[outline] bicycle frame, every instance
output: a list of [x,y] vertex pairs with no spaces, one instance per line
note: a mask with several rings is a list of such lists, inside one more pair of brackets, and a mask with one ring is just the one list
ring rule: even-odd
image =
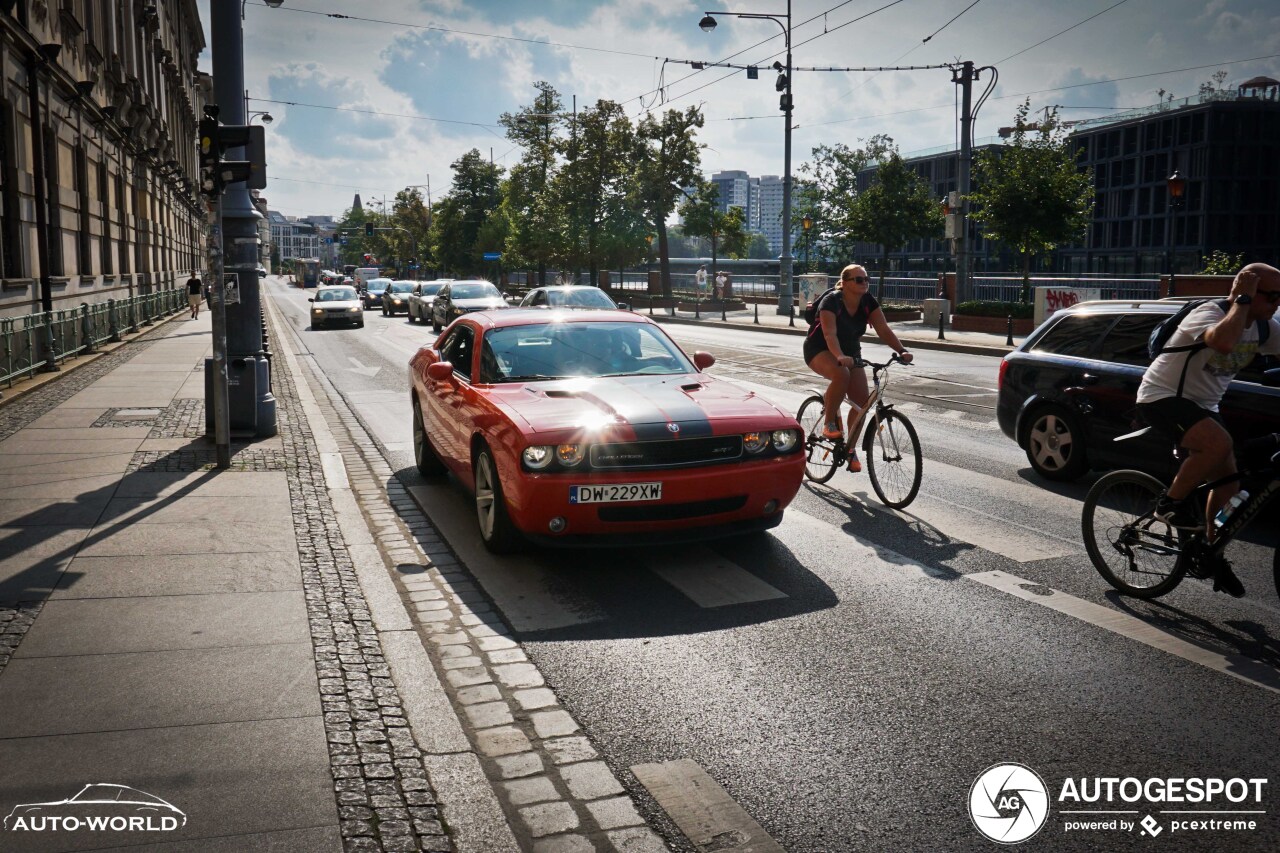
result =
[[[867,413],[874,408],[878,412],[884,409],[892,408],[892,404],[885,404],[882,400],[883,394],[888,385],[888,369],[892,361],[882,365],[878,365],[865,361],[860,361],[855,365],[860,366],[870,365],[872,369],[872,380],[873,386],[870,390],[866,401],[848,434],[847,442],[849,447],[858,447],[857,439],[861,434],[867,419]],[[880,374],[885,373],[883,383]]]
[[[1215,556],[1220,555],[1227,545],[1248,526],[1273,494],[1280,489],[1280,479],[1273,478],[1268,484],[1253,494],[1230,515],[1222,528],[1218,529],[1212,542],[1208,544],[1209,553]],[[1241,479],[1250,472],[1236,474],[1201,486],[1192,493],[1203,499],[1212,488]]]

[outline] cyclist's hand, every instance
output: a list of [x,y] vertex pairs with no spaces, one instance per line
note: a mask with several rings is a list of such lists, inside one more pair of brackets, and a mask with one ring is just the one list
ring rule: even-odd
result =
[[837,364],[842,367],[854,368],[856,366],[856,361],[852,356],[842,355],[837,360]]
[[903,352],[898,355],[899,360],[904,363],[908,364],[912,363],[913,359],[913,354],[909,351],[904,350]]
[[1255,272],[1246,269],[1238,272],[1234,280],[1231,292],[1231,296],[1247,295],[1253,297],[1256,293],[1260,278]]

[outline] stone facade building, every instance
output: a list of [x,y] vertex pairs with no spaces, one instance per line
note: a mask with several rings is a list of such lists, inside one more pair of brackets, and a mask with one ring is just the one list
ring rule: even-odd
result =
[[71,308],[181,285],[190,271],[204,268],[205,207],[197,192],[196,124],[212,94],[210,77],[197,71],[197,59],[205,45],[196,0],[6,0],[0,3],[0,317]]

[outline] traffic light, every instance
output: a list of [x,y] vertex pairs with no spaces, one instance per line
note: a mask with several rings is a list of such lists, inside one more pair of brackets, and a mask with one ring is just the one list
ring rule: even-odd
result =
[[365,237],[374,237],[374,223],[371,221],[365,221]]
[[[266,189],[265,136],[262,126],[224,126],[217,121],[216,112],[207,110],[205,118],[200,121],[198,146],[201,171],[201,192],[210,197],[217,197],[230,183],[245,182],[249,189]],[[246,160],[222,160],[223,152],[231,148],[244,148]]]

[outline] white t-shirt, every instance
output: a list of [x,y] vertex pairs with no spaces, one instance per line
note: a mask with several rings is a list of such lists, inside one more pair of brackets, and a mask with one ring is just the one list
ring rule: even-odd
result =
[[[1250,319],[1232,352],[1222,354],[1209,346],[1193,352],[1164,352],[1155,359],[1145,373],[1136,397],[1138,403],[1146,403],[1178,395],[1178,387],[1186,367],[1182,396],[1208,410],[1216,412],[1219,404],[1235,374],[1247,366],[1256,354],[1280,354],[1280,319],[1270,318],[1270,332],[1266,343],[1259,347],[1258,324]],[[1222,320],[1225,314],[1216,302],[1207,302],[1189,313],[1165,344],[1166,349],[1188,345],[1201,341],[1207,330]]]

